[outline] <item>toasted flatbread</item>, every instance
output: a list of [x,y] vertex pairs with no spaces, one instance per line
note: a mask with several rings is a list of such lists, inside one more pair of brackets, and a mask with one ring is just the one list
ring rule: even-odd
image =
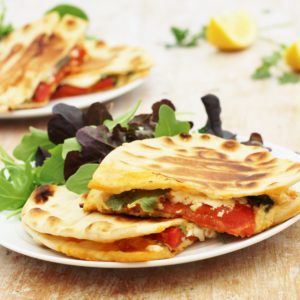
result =
[[[71,49],[78,43],[83,36],[87,27],[87,22],[81,19],[70,15],[65,15],[61,20],[56,12],[44,16],[40,21],[27,25],[8,36],[0,45],[0,111],[4,111],[22,108],[27,108],[39,106],[42,104],[32,102],[32,98],[39,83],[48,81],[54,74],[60,66],[62,60],[66,58]],[[47,98],[43,104],[49,100]]]
[[167,247],[163,245],[155,246],[152,251],[147,239],[141,238],[135,238],[128,242],[132,245],[128,248],[128,243],[121,242],[113,243],[101,243],[88,240],[78,240],[40,233],[31,229],[25,225],[25,229],[36,242],[58,252],[62,253],[68,256],[80,259],[94,261],[103,261],[126,262],[138,262],[171,258],[194,242],[190,240],[186,240],[176,251],[172,251]]
[[[84,212],[81,207],[82,199],[62,186],[46,185],[38,188],[34,191],[22,210],[22,222],[26,231],[36,240],[48,247],[72,257],[91,260],[132,261],[143,261],[155,259],[167,258],[175,255],[194,242],[195,239],[184,238],[176,248],[172,249],[154,237],[169,228],[184,226],[191,229],[191,233],[194,237],[195,226],[185,220],[180,218],[168,219],[143,219],[113,215],[103,215],[98,212],[90,213]],[[214,237],[214,231],[203,229],[196,227],[197,239],[203,240],[207,237]]]
[[124,45],[113,47],[111,47],[101,41],[91,40],[86,40],[80,45],[87,53],[88,57],[85,62],[72,71],[72,73],[61,82],[61,85],[70,85],[74,87],[87,88],[94,85],[102,78],[113,76],[116,80],[115,88],[121,86],[148,74],[150,69],[153,65],[152,59],[150,57],[144,49],[137,47]]
[[258,146],[247,146],[233,140],[225,140],[209,134],[193,134],[142,140],[124,144],[107,155],[94,174],[89,186],[92,189],[98,189],[106,193],[117,194],[134,189],[150,190],[159,189],[171,189],[177,191],[182,191],[193,194],[203,194],[211,199],[223,200],[233,198],[266,194],[285,189],[300,180],[300,163],[278,158],[265,149]]
[[[204,134],[194,134],[143,140],[125,144],[111,152],[102,162],[94,174],[89,186],[91,190],[84,201],[84,210],[89,211],[99,211],[103,213],[115,213],[146,217],[185,218],[201,227],[242,237],[251,236],[288,219],[300,212],[300,194],[289,187],[300,180],[300,163],[278,158],[262,147],[243,145],[233,140],[225,140],[212,135]],[[150,198],[153,204],[150,208],[143,203]]]

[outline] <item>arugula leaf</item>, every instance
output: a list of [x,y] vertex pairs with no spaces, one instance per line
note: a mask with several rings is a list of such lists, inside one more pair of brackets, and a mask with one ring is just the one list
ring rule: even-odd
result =
[[300,82],[300,75],[295,73],[290,72],[286,72],[281,75],[281,76],[277,78],[279,83],[282,84],[292,83],[296,83]]
[[123,199],[119,197],[117,196],[119,195],[115,195],[111,196],[106,202],[106,205],[112,209],[114,211],[121,211],[122,208],[125,203]]
[[47,13],[56,12],[62,17],[67,14],[72,15],[74,16],[85,20],[88,21],[89,19],[86,13],[80,8],[76,6],[67,4],[60,4],[62,5],[58,5],[47,11]]
[[0,162],[1,160],[4,164],[5,165],[13,165],[14,163],[14,159],[10,156],[9,155],[3,148],[0,144]]
[[37,180],[40,185],[49,183],[56,184],[64,184],[64,161],[62,157],[62,149],[63,145],[59,144],[61,145],[58,145],[54,148],[49,151],[51,155],[51,157],[45,159],[43,165],[37,168],[36,169],[36,176]]
[[89,164],[82,165],[76,172],[76,173],[69,177],[67,181],[66,182],[66,187],[71,191],[78,194],[84,193],[88,191],[88,184],[97,168],[98,168],[99,164],[93,164],[89,163]]
[[163,190],[157,189],[159,190],[134,190],[111,196],[106,202],[107,206],[111,208],[114,211],[121,211],[121,210],[125,204],[129,208],[133,207],[138,204],[139,204],[143,211],[148,212],[152,212],[156,205],[159,199],[159,197],[165,194],[167,190]]
[[63,142],[62,155],[63,159],[65,159],[68,153],[68,152],[73,151],[81,151],[82,147],[81,146],[75,137],[73,138],[71,138],[65,139],[64,144]]
[[1,11],[0,18],[0,40],[6,36],[7,35],[14,30],[12,25],[10,24],[4,24],[4,22],[6,11],[6,7],[4,3],[4,1],[0,1],[0,4],[2,12]]
[[200,31],[194,34],[190,34],[190,33],[189,29],[184,28],[181,28],[173,26],[170,30],[175,40],[175,44],[166,44],[167,49],[168,48],[175,47],[193,47],[197,46],[199,40],[202,39],[206,39],[206,36],[207,26],[203,26],[200,30]]
[[172,28],[171,26],[171,31],[175,39],[177,44],[181,45],[185,39],[186,39],[189,34],[189,29],[181,29],[178,27],[173,26]]
[[166,105],[162,105],[159,110],[159,120],[155,128],[155,137],[168,136],[173,136],[182,133],[188,133],[190,130],[190,123],[186,121],[180,121],[176,120],[175,112],[173,109]]
[[112,130],[116,125],[120,124],[122,126],[120,127],[128,128],[128,123],[134,116],[141,103],[141,100],[139,100],[133,109],[122,115],[118,117],[113,120],[105,120],[103,124],[110,130],[108,131],[112,131]]
[[30,163],[28,163],[21,165],[12,165],[8,166],[0,171],[0,211],[5,210],[14,210],[18,209],[24,205],[30,195],[32,191],[35,187],[34,178],[32,170],[32,167]]
[[135,201],[131,202],[128,206],[128,208],[132,208],[133,207],[137,205],[135,204],[139,204],[143,211],[146,212],[153,212],[154,209],[157,204],[159,198],[156,196],[152,196],[148,197],[143,197]]
[[55,145],[49,140],[47,132],[33,127],[30,127],[30,133],[27,134],[23,136],[21,143],[14,149],[13,154],[17,159],[24,161],[30,161],[34,160],[35,154],[39,146],[40,147],[47,150],[48,150],[52,149]]

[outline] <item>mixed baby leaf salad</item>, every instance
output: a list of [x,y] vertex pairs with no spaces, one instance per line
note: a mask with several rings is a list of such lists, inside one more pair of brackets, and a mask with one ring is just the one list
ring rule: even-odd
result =
[[[28,133],[24,135],[20,143],[14,150],[12,157],[0,146],[0,160],[4,166],[0,171],[0,210],[11,210],[18,214],[33,190],[38,186],[45,184],[65,185],[70,190],[78,194],[88,191],[88,183],[99,164],[112,150],[126,142],[163,136],[172,136],[182,133],[189,133],[193,126],[192,122],[177,120],[174,104],[170,100],[164,99],[153,104],[151,113],[145,114],[136,114],[140,102],[130,111],[114,119],[104,104],[94,103],[84,112],[73,106],[65,104],[57,104],[53,109],[53,114],[47,125],[47,131],[31,127]],[[208,121],[200,132],[207,132],[225,138],[235,138],[232,133],[222,130],[220,116],[221,109],[219,99],[213,95],[206,95],[202,99],[208,115]]]

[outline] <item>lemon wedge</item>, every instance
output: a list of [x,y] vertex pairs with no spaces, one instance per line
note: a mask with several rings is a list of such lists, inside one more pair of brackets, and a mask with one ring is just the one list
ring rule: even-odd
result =
[[207,38],[210,43],[216,47],[221,50],[229,51],[240,50],[248,47],[255,42],[257,29],[255,20],[248,13],[244,12],[233,12],[233,13],[212,17],[207,28]]
[[296,71],[300,71],[300,40],[290,45],[285,51],[285,60],[288,65],[294,70]]

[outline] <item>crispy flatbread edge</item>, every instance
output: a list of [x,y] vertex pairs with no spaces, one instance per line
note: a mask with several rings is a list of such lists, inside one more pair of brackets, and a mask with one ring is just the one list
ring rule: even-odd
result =
[[154,260],[165,259],[170,258],[183,251],[187,247],[191,245],[194,241],[187,240],[175,251],[171,251],[165,246],[160,245],[161,249],[160,251],[134,251],[128,252],[112,250],[114,251],[105,251],[101,249],[104,244],[96,242],[84,240],[72,241],[67,238],[59,237],[47,234],[40,233],[23,224],[25,231],[33,238],[35,242],[48,248],[70,257],[92,261],[102,261],[125,262],[140,262]]
[[297,215],[300,214],[300,193],[295,191],[291,191],[290,199],[279,203],[275,203],[275,205],[268,211],[266,211],[262,208],[256,210],[256,218],[255,216],[256,228],[255,233],[259,233],[276,225],[280,224]]

